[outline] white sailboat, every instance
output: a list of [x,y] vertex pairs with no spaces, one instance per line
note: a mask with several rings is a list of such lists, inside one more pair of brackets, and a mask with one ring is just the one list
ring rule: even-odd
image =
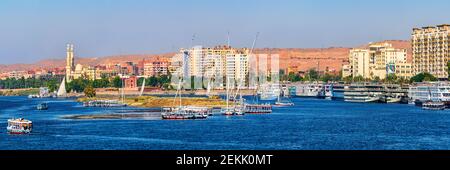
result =
[[143,80],[141,89],[139,97],[140,96],[142,96],[144,91],[145,85],[145,77]]
[[[240,86],[240,84],[238,87],[235,95],[232,95],[233,91],[232,91],[229,78],[227,78],[226,89],[226,105],[227,103],[226,109],[223,113],[223,114],[228,116],[235,115],[243,115],[244,113],[242,110],[242,101],[243,103],[242,95],[239,97],[241,97],[239,101],[237,101],[237,96],[241,93],[239,92]],[[230,103],[229,105],[230,99],[232,96],[233,98],[233,107],[230,107]],[[239,103],[239,107],[238,105]]]
[[63,80],[60,85],[57,93],[57,97],[67,97],[67,93],[65,85],[66,80],[65,79],[64,77]]

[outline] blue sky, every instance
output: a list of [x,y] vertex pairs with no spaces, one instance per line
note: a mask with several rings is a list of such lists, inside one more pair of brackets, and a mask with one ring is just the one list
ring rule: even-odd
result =
[[261,33],[256,47],[296,47],[300,48],[342,46],[349,47],[386,39],[409,39],[412,28],[446,23],[450,23],[450,1],[442,0],[380,0],[374,1],[352,0],[144,0],[0,0],[0,64],[30,63],[49,58],[64,58],[66,43],[71,42],[75,44],[76,56],[89,57],[123,54],[155,54],[174,51],[182,47],[190,47],[192,35],[196,34],[194,45],[210,46],[227,43],[227,32],[230,32],[231,46],[250,47],[257,31]]

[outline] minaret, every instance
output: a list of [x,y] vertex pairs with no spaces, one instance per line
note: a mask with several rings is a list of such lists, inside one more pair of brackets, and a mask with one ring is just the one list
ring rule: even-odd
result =
[[69,82],[72,80],[73,76],[73,74],[72,76],[75,67],[74,64],[73,46],[73,44],[67,44],[66,53],[67,51],[66,62],[66,81]]

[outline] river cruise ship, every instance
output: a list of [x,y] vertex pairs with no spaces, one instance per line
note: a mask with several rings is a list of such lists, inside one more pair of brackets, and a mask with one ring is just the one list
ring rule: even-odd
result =
[[422,108],[425,110],[444,110],[446,107],[445,103],[441,102],[431,101],[427,101],[422,104]]
[[272,105],[268,104],[247,104],[244,109],[244,113],[255,114],[259,114],[272,113]]
[[362,103],[375,102],[379,102],[379,101],[382,95],[383,97],[384,91],[385,91],[383,86],[382,85],[378,85],[372,84],[373,85],[359,84],[351,84],[353,85],[346,86],[344,90],[344,100],[347,102],[358,102]]
[[446,106],[450,106],[450,83],[448,82],[425,82],[423,83],[416,83],[410,86],[409,88],[408,95],[409,99],[408,103],[410,104],[414,104],[418,106],[422,106],[423,103],[427,101],[436,101],[443,102]]
[[313,83],[295,83],[290,85],[291,90],[290,91],[294,94],[296,94],[292,96],[299,97],[313,97],[331,99],[333,98],[333,84]]

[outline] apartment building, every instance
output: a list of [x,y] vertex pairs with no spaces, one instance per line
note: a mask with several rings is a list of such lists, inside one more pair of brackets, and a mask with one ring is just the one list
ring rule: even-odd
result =
[[163,60],[157,59],[157,60],[144,63],[144,70],[143,75],[147,77],[155,76],[168,75],[169,73],[169,62],[165,60]]
[[[244,80],[248,72],[248,56],[249,50],[245,48],[242,49],[232,48],[229,46],[218,46],[210,48],[206,48],[201,46],[196,46],[190,49],[181,49],[179,53],[174,56],[170,70],[174,70],[179,69],[174,73],[180,74],[180,72],[187,72],[189,77],[192,76],[199,78],[210,79],[219,79],[225,77],[230,77],[232,81],[239,80]],[[221,87],[213,87],[216,88],[221,88],[225,87],[226,80],[222,80],[224,84],[218,85]]]
[[[374,43],[365,48],[357,48],[350,50],[349,57],[349,65],[343,65],[343,76],[345,77],[349,76],[356,77],[361,76],[366,79],[376,79],[374,78],[385,79],[388,74],[395,74],[397,73],[396,69],[406,69],[407,63],[407,49],[400,49],[392,47],[392,44],[388,43]],[[400,72],[407,72],[407,70],[400,70]],[[401,76],[407,76],[406,74]],[[399,67],[396,66],[399,65]]]
[[419,28],[413,28],[412,36],[411,43],[412,41],[413,59],[413,74],[415,75],[424,72],[430,73],[440,79],[448,79],[447,64],[449,60],[450,36],[450,25],[446,24],[442,24],[444,25],[430,26]]

